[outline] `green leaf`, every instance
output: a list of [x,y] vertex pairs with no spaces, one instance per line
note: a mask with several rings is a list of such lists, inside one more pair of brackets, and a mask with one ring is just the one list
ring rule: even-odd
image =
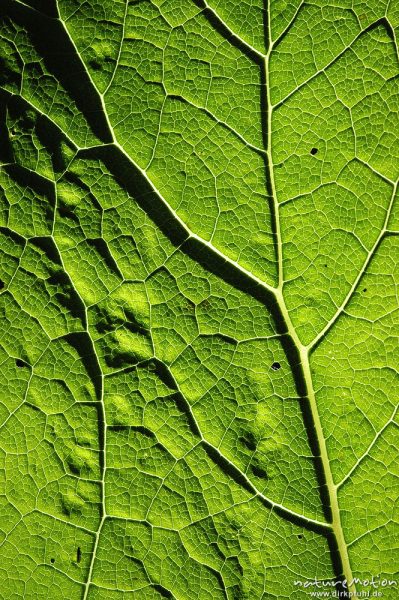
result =
[[0,503],[0,598],[103,600],[215,600],[308,598],[310,584],[338,590],[339,597],[380,590],[385,600],[396,599],[397,479],[398,208],[399,4],[388,0],[243,1],[221,0],[57,0],[3,0],[0,9],[1,304]]

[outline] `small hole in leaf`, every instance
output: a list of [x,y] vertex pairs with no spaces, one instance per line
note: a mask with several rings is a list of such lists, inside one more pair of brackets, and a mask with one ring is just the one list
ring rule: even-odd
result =
[[318,151],[318,149],[314,147],[312,149],[311,147],[310,154],[312,155],[316,155]]
[[365,288],[364,287],[363,292],[367,292],[367,288]]
[[5,285],[4,281],[0,280],[0,290],[4,288],[5,286]]
[[15,363],[18,368],[22,368],[27,367],[27,365],[24,361],[20,359],[16,359]]
[[328,265],[326,264],[324,264],[324,266],[326,269]]
[[80,547],[77,547],[76,558],[76,562],[79,563],[80,563],[82,554],[81,549]]
[[280,369],[281,368],[281,364],[278,362],[274,362],[271,366],[272,370],[276,371]]
[[51,558],[50,561],[53,565],[55,562],[55,558]]
[[302,534],[298,534],[297,538],[298,536],[298,539],[302,539],[303,537],[303,535]]

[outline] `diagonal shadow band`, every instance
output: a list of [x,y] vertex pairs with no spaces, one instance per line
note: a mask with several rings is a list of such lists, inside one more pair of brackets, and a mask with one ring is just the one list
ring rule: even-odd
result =
[[[2,0],[0,7],[0,25],[10,19],[28,33],[30,42],[48,71],[54,78],[55,82],[63,88],[68,91],[71,101],[84,116],[95,136],[104,143],[109,143],[113,140],[97,90],[94,87],[84,66],[64,28],[61,21],[38,12],[25,5],[16,3],[11,0]],[[4,64],[3,75],[17,83],[16,74]],[[33,54],[31,61],[35,63]]]

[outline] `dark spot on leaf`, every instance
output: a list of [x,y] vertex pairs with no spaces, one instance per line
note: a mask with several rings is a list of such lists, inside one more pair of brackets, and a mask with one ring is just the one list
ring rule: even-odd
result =
[[0,280],[0,290],[4,288],[5,286],[5,285],[4,281]]
[[79,563],[80,563],[82,554],[81,549],[80,547],[77,547],[76,558],[76,562]]
[[251,432],[245,432],[244,435],[239,438],[239,441],[243,443],[248,449],[252,451],[256,450],[257,445],[257,441],[254,434]]
[[298,534],[297,538],[298,536],[298,539],[302,539],[303,537],[303,535],[302,534]]
[[2,56],[0,59],[0,85],[9,84],[19,84],[20,76],[13,64],[12,59],[8,59]]
[[312,155],[316,155],[318,151],[318,149],[314,147],[312,149],[311,147],[310,154]]
[[50,561],[53,565],[55,562],[55,558],[51,558]]
[[365,288],[364,287],[363,292],[367,292],[367,288]]
[[102,69],[102,63],[94,59],[93,59],[89,61],[89,66],[94,70],[98,71]]
[[26,362],[21,359],[16,359],[15,363],[18,368],[24,368],[28,366]]
[[228,344],[236,345],[237,344],[237,340],[230,336],[223,334],[219,334],[219,336],[218,337]]
[[266,470],[258,466],[254,465],[252,465],[251,468],[252,471],[255,476],[259,478],[265,479],[269,479]]
[[281,364],[278,362],[274,362],[271,366],[272,370],[276,371],[280,369],[281,368]]
[[27,130],[33,129],[35,125],[36,118],[35,114],[31,111],[25,111],[22,116],[20,120],[20,124],[22,128],[22,129]]
[[171,592],[159,584],[153,584],[154,591],[155,590],[156,590],[162,598],[173,598],[173,596]]

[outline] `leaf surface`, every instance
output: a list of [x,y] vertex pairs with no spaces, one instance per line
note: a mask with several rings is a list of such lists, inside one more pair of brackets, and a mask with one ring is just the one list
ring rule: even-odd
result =
[[[397,424],[398,262],[399,93],[398,46],[399,10],[395,2],[379,0],[333,2],[198,0],[79,1],[3,0],[0,10],[1,286],[0,522],[1,598],[106,600],[307,598],[306,582],[317,581],[341,591],[373,591],[370,578],[394,580],[398,557],[393,550],[397,533]],[[397,590],[392,584],[383,589],[386,600],[396,598]]]

